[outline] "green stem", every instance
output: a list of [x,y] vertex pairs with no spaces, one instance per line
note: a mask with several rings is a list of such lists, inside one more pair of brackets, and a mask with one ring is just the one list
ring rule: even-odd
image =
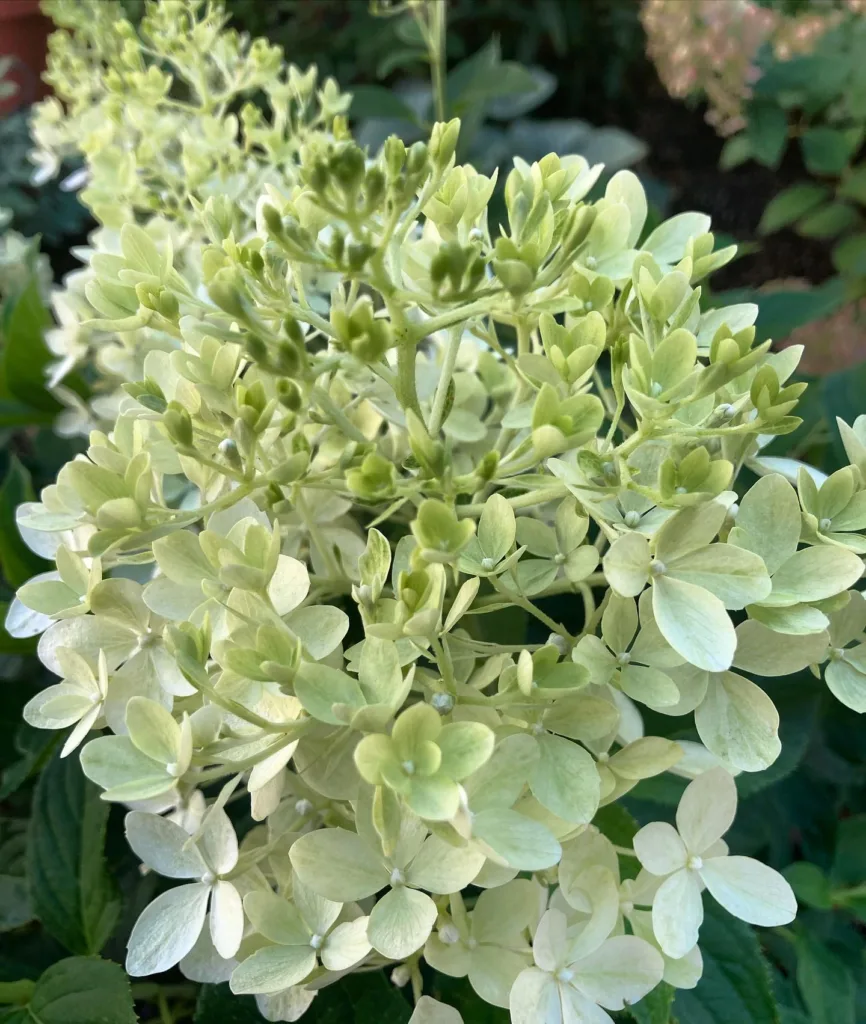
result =
[[428,432],[432,438],[438,433],[445,418],[445,409],[450,386],[454,371],[462,337],[462,329],[453,327],[450,332],[440,377],[435,395],[428,428]]
[[508,599],[512,604],[516,604],[544,624],[553,632],[559,635],[570,645],[574,645],[575,639],[565,628],[539,609],[529,600],[504,586],[497,577],[489,577],[491,583],[496,591]]
[[431,67],[433,94],[437,121],[444,122],[447,116],[445,79],[446,41],[446,0],[435,0],[430,6],[431,12],[430,16],[431,26],[428,38],[428,50]]
[[[524,494],[506,499],[513,509],[528,508],[564,497],[568,492],[564,484],[557,484],[530,491]],[[480,516],[485,508],[485,503],[457,505],[455,510],[459,516],[463,518]]]

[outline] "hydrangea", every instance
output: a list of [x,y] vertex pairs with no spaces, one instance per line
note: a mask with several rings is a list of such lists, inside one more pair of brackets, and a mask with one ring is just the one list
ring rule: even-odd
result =
[[[161,287],[152,290],[138,278],[122,281],[114,275],[125,250],[120,228],[129,221],[144,226],[151,255],[166,253],[183,285],[193,292],[201,288],[203,246],[210,223],[244,241],[254,227],[256,201],[266,185],[295,180],[301,147],[317,136],[329,136],[351,102],[330,77],[319,84],[315,66],[304,72],[285,62],[281,47],[227,29],[224,4],[211,0],[149,4],[137,26],[117,0],[44,0],[43,7],[59,28],[50,38],[47,78],[54,94],[35,106],[31,124],[36,181],[56,176],[65,160],[84,160],[84,166],[69,176],[64,187],[81,189],[80,198],[100,223],[86,247],[77,251],[87,266],[69,274],[51,299],[58,325],[47,333],[47,342],[55,357],[50,382],[68,409],[63,422],[64,433],[86,433],[94,421],[112,423],[117,413],[119,383],[141,379],[144,355],[153,350],[169,352],[178,348],[178,335],[164,315],[174,299]],[[95,362],[99,388],[87,407],[60,383],[76,364]],[[201,205],[212,196],[217,202],[206,219],[201,216]],[[101,265],[108,273],[98,277],[92,268]]]
[[[264,191],[248,234],[236,234],[233,201],[211,196],[196,210],[201,287],[192,287],[144,226],[125,223],[112,261],[92,258],[93,281],[126,310],[111,326],[121,337],[152,313],[173,343],[146,351],[138,378],[125,383],[115,419],[19,516],[24,537],[57,561],[57,571],[23,587],[9,614],[13,633],[41,633],[40,658],[65,680],[30,704],[30,720],[43,727],[103,730],[84,742],[80,761],[106,799],[130,806],[129,842],[152,871],[184,881],[146,908],[131,936],[127,966],[138,975],[171,967],[255,995],[268,1019],[294,1019],[347,970],[387,966],[422,994],[421,957],[525,1022],[602,1021],[661,982],[691,988],[699,980],[701,888],[748,922],[784,924],[796,911],[788,884],[768,868],[728,853],[720,838],[733,821],[737,774],[765,769],[779,756],[778,713],[755,678],[812,668],[841,700],[862,710],[864,423],[842,428],[851,465],[824,481],[761,454],[768,439],[796,428],[798,350],[755,343],[756,306],[704,307],[700,282],[734,255],[716,247],[707,217],[688,211],[647,232],[645,192],[631,172],[614,174],[595,203],[586,199],[603,170],[574,155],[516,162],[505,183],[506,218],[497,236],[486,219],[493,182],[454,160],[460,124],[451,121],[408,149],[397,137],[367,154],[344,131],[306,141],[295,177]],[[598,829],[597,811],[643,780],[670,771],[691,779],[673,825],[648,823],[629,847],[615,847]],[[703,744],[645,735],[643,707],[693,723]],[[238,844],[224,807],[248,796],[253,825]],[[502,610],[538,625],[540,643],[499,625]],[[424,997],[414,1019],[453,1022],[454,1012]],[[306,288],[311,273],[334,284],[326,303]],[[636,854],[644,869],[631,879],[619,859]],[[752,486],[737,479],[743,466],[758,475]]]

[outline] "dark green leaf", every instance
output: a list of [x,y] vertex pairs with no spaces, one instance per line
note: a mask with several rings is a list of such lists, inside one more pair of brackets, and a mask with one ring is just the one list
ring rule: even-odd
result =
[[803,935],[797,941],[798,956],[796,977],[799,989],[813,1024],[855,1024],[855,1000],[854,979],[845,964],[840,960],[824,945],[811,935]]
[[47,930],[70,951],[92,953],[100,951],[113,930],[120,910],[120,900],[113,881],[106,871],[103,852],[109,805],[100,799],[98,788],[84,777],[76,755],[63,759],[55,755],[40,778],[34,794],[29,848],[28,869],[33,909]]
[[557,85],[556,79],[553,75],[541,68],[528,68],[512,62],[504,62],[499,72],[505,76],[499,87],[501,91],[488,103],[487,114],[492,118],[502,121],[508,121],[524,116],[541,105],[556,91]]
[[834,201],[818,208],[798,221],[796,229],[799,233],[807,237],[824,238],[831,238],[836,236],[856,224],[859,218],[856,209],[851,204],[841,201]]
[[831,255],[833,263],[839,273],[854,276],[866,276],[866,233],[859,233],[845,238],[834,247]]
[[20,927],[33,919],[29,896],[25,879],[14,875],[2,874],[0,878],[0,932],[10,931]]
[[16,734],[14,748],[22,756],[7,767],[0,777],[0,799],[5,799],[14,793],[29,779],[38,773],[50,759],[52,753],[59,743],[61,736],[58,732],[34,728],[22,722]]
[[835,176],[841,174],[854,152],[853,142],[843,131],[825,126],[817,126],[808,129],[801,138],[801,145],[805,164],[810,173]]
[[121,967],[115,963],[95,957],[73,957],[60,961],[47,969],[37,982],[27,1009],[29,1016],[23,1018],[32,1024],[137,1024],[129,982]]
[[841,820],[838,827],[831,875],[834,886],[854,886],[866,883],[866,814],[861,814]]
[[670,1024],[672,1011],[676,990],[669,985],[662,983],[637,1003],[629,1008],[629,1013],[638,1024]]
[[837,188],[837,194],[845,198],[849,198],[866,205],[866,164],[862,164],[849,170]]
[[752,148],[749,136],[743,132],[726,140],[719,159],[719,165],[722,170],[729,170],[739,166],[752,157]]
[[231,993],[228,984],[214,985],[207,984],[201,988],[197,1002],[194,1024],[263,1024],[264,1019],[258,1011],[254,997],[250,996],[238,996]]
[[755,100],[748,108],[748,123],[746,131],[750,146],[751,153],[754,159],[763,165],[774,168],[778,166],[786,145],[788,134],[787,118],[784,110],[772,101]]
[[694,990],[677,992],[674,1004],[674,1015],[680,1024],[778,1024],[778,1009],[771,989],[769,971],[753,930],[747,925],[733,918],[708,898],[705,902],[705,919],[701,929],[700,946],[704,961],[703,977]]
[[37,573],[48,570],[49,564],[29,549],[21,537],[15,518],[17,505],[34,499],[29,473],[15,456],[10,459],[8,471],[0,489],[0,567],[3,577],[10,586],[17,588]]
[[[302,1017],[305,1024],[405,1024],[411,1014],[410,1006],[393,984],[380,971],[346,976],[336,983],[319,991],[310,1007]],[[259,1014],[254,998],[234,996],[227,985],[203,985],[197,1005],[194,1024],[259,1024],[265,1019]]]
[[791,224],[805,214],[813,209],[830,193],[826,186],[816,183],[802,183],[785,189],[773,198],[764,210],[758,229],[761,234],[771,233]]
[[427,60],[426,50],[413,47],[406,47],[393,49],[383,57],[376,68],[376,76],[381,79],[386,77],[399,68],[411,67]]
[[54,413],[61,408],[60,404],[45,388],[45,367],[52,357],[44,341],[43,332],[51,323],[51,318],[42,301],[35,275],[8,311],[4,310],[2,334],[3,338],[2,373],[4,388],[9,397],[43,412]]
[[799,861],[789,865],[784,869],[783,874],[792,887],[799,902],[816,909],[826,910],[832,908],[831,888],[827,877],[820,867],[807,861]]
[[363,85],[352,88],[352,102],[351,113],[353,118],[384,117],[404,120],[414,124],[419,124],[417,116],[410,106],[391,90],[379,85]]

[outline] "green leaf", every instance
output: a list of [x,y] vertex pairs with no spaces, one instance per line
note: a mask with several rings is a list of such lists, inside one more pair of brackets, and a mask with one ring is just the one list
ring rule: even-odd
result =
[[831,909],[833,904],[831,888],[826,875],[817,865],[804,861],[799,861],[787,866],[783,872],[784,876],[788,881],[795,893],[799,902],[816,909],[825,910]]
[[834,266],[839,273],[854,276],[866,276],[866,233],[861,232],[845,238],[834,247],[831,256]]
[[43,330],[51,324],[51,318],[42,301],[35,275],[8,311],[4,310],[2,333],[3,347],[0,368],[0,392],[40,412],[56,413],[61,408],[60,404],[45,388],[45,367],[52,357],[43,339]]
[[61,759],[55,756],[41,776],[34,794],[29,841],[28,872],[33,909],[47,930],[72,952],[98,953],[110,936],[120,912],[120,899],[113,880],[106,871],[103,852],[109,805],[100,799],[98,788],[85,778],[76,758]]
[[799,989],[813,1024],[855,1024],[855,985],[853,976],[844,963],[812,935],[804,934],[799,937],[797,943],[798,958],[796,976]]
[[31,1024],[137,1024],[129,982],[121,967],[115,963],[95,957],[72,957],[60,961],[48,968],[36,983],[24,1020]]
[[801,138],[803,157],[807,169],[814,174],[835,176],[841,174],[853,153],[852,141],[843,131],[826,126],[817,126],[808,129]]
[[772,168],[777,167],[784,151],[788,135],[788,126],[785,111],[772,101],[756,100],[748,106],[748,125],[746,131],[752,155],[757,162]]
[[700,945],[704,963],[703,976],[696,989],[677,991],[672,1014],[681,1024],[778,1024],[779,1014],[770,983],[770,973],[753,930],[747,925],[733,918],[712,901],[706,900]]
[[858,215],[856,209],[849,203],[837,201],[825,205],[807,215],[797,223],[797,231],[806,237],[825,238],[831,238],[840,234],[858,221]]
[[10,874],[1,874],[0,879],[0,932],[10,931],[20,927],[33,919],[29,896],[25,879]]
[[741,165],[752,156],[752,146],[749,136],[745,133],[741,133],[726,140],[719,159],[719,165],[721,170],[729,170]]
[[62,738],[61,732],[37,729],[22,722],[16,734],[14,748],[22,756],[7,767],[0,777],[0,799],[5,799],[17,791],[28,779],[37,774],[48,761]]
[[392,90],[379,85],[361,85],[353,87],[351,114],[353,119],[374,117],[379,118],[391,118],[403,120],[415,125],[419,124],[419,120],[413,109]]
[[47,570],[51,566],[27,547],[19,533],[15,518],[15,510],[20,503],[35,500],[29,474],[17,457],[11,456],[6,476],[0,488],[0,567],[3,577],[10,586],[17,588],[36,574]]
[[[399,990],[388,979],[383,971],[348,975],[335,984],[320,990],[302,1019],[306,1024],[406,1024],[411,1014],[411,1008]],[[262,1024],[264,1018],[259,1014],[254,997],[248,996],[239,997],[231,993],[228,984],[216,985],[204,985],[200,992],[193,1024]]]
[[769,234],[789,225],[816,207],[830,192],[826,186],[816,183],[802,183],[785,189],[773,198],[763,212],[758,229],[761,234]]
[[672,1009],[676,991],[673,987],[663,982],[637,1003],[627,1010],[638,1024],[670,1024]]
[[834,886],[852,886],[862,884],[866,878],[866,814],[860,814],[841,820],[837,831],[831,875]]

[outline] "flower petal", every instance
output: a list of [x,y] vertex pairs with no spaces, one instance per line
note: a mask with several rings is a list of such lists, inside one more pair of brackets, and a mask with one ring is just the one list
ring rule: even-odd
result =
[[126,966],[127,973],[136,977],[161,973],[178,963],[193,947],[201,932],[204,924],[211,887],[200,882],[173,888],[162,894],[147,907],[137,920],[129,939]]
[[693,854],[703,854],[728,831],[734,821],[737,805],[737,789],[732,777],[724,768],[718,767],[703,773],[688,785],[681,798],[676,814],[677,828],[689,852]]
[[187,832],[177,824],[158,815],[137,811],[133,811],[126,815],[125,826],[127,841],[135,854],[143,863],[161,875],[171,878],[200,878],[207,869],[195,845],[185,847],[190,838]]
[[371,945],[367,935],[368,917],[361,916],[352,921],[344,922],[338,925],[329,933],[321,950],[322,963],[328,970],[343,971],[355,965],[371,951]]
[[368,937],[373,947],[384,956],[401,961],[423,946],[431,932],[438,913],[436,906],[430,897],[423,893],[405,886],[401,886],[392,890],[376,903],[370,915],[368,926]]
[[699,885],[696,877],[688,870],[680,870],[671,875],[659,888],[653,900],[652,913],[653,931],[663,952],[674,959],[682,957],[697,943],[699,930],[703,917],[703,907]]
[[633,842],[635,853],[642,865],[653,874],[661,876],[668,875],[684,867],[688,856],[686,847],[677,831],[670,824],[663,822],[652,822],[639,830],[634,837]]
[[533,955],[536,965],[544,971],[554,972],[560,966],[567,947],[567,919],[561,911],[553,909],[548,911],[541,917],[533,941]]
[[529,968],[522,972],[515,981],[509,995],[509,1005],[511,1016],[511,1024],[562,1024],[562,1016],[558,987],[552,976],[546,972],[535,968]]
[[270,946],[258,950],[240,964],[233,972],[230,983],[231,991],[237,994],[269,994],[276,993],[299,983],[312,971],[316,963],[315,951],[308,946]]
[[754,925],[773,926],[787,924],[796,916],[797,904],[793,891],[783,876],[771,868],[751,858],[739,856],[708,858],[699,873],[712,896],[735,917]]
[[620,935],[608,939],[594,952],[572,965],[573,977],[571,984],[594,1002],[608,1009],[619,1010],[627,1003],[636,1003],[662,980],[664,964],[660,953],[644,940],[630,935]]
[[217,880],[213,887],[210,914],[210,932],[216,951],[225,959],[230,959],[238,952],[244,929],[244,917],[242,901],[239,892],[232,883],[224,880]]
[[708,591],[691,583],[661,575],[654,580],[652,599],[653,612],[657,626],[670,645],[691,664],[708,671],[719,672],[728,669],[732,663],[736,645],[736,636],[733,625],[721,601]]

